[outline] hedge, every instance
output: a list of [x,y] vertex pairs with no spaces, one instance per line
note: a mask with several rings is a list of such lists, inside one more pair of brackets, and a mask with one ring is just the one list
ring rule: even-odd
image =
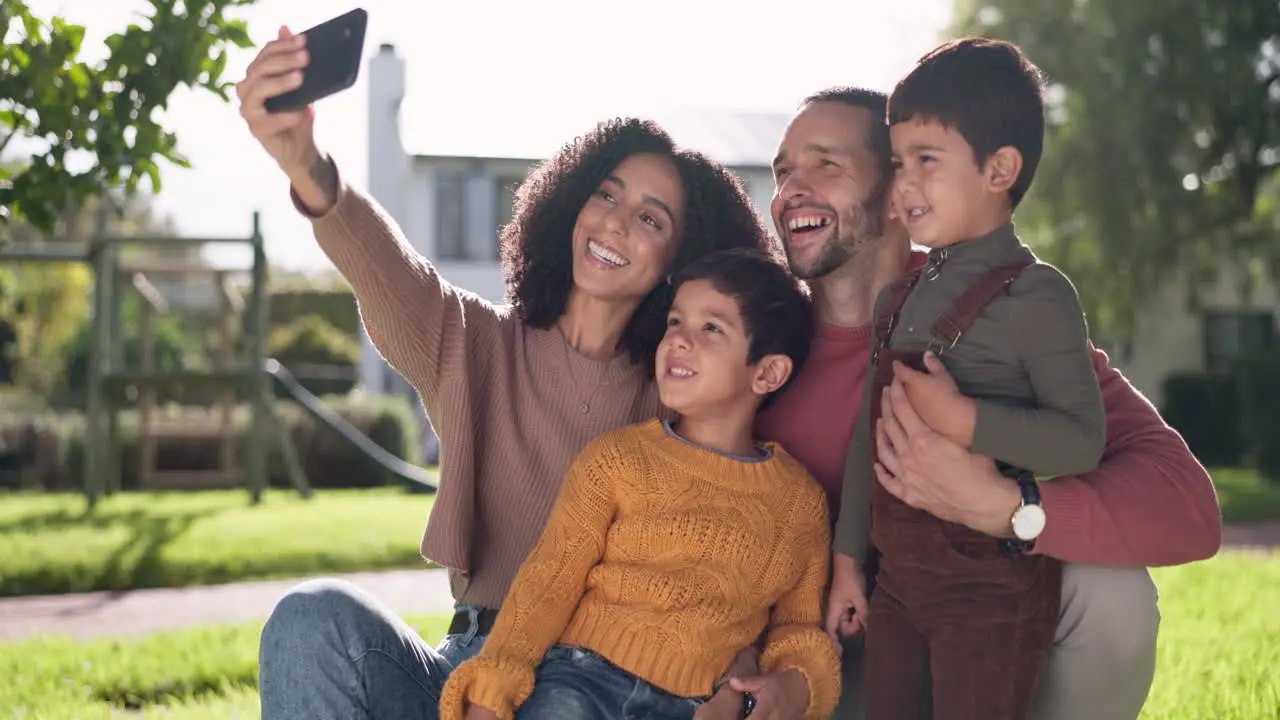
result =
[[1218,467],[1253,466],[1267,478],[1280,482],[1280,401],[1280,361],[1273,357],[1261,356],[1242,361],[1231,374],[1218,375],[1185,373],[1168,376],[1163,386],[1165,401],[1161,412],[1166,421],[1179,432],[1200,461],[1205,465]]
[[1246,451],[1259,471],[1269,479],[1280,482],[1280,361],[1273,355],[1261,354],[1242,361],[1238,374],[1240,387],[1242,431],[1248,442]]
[[[50,490],[78,489],[82,482],[84,416],[76,412],[44,412],[0,417],[0,447],[18,454],[22,467],[22,486]],[[356,488],[388,484],[385,471],[334,431],[318,422],[292,402],[276,401],[275,414],[288,428],[312,488]],[[408,402],[401,397],[349,395],[323,398],[328,405],[385,450],[411,463],[420,464],[421,451],[419,422]],[[160,470],[215,470],[219,464],[220,440],[216,438],[160,438],[157,442],[157,465]],[[120,412],[121,462],[122,489],[137,489],[138,471],[137,416],[133,409]],[[275,435],[268,443],[269,482],[272,487],[291,488]],[[214,423],[217,411],[213,408],[170,405],[164,411]],[[247,407],[237,407],[234,420],[240,449],[250,424]]]
[[1240,426],[1240,401],[1235,377],[1188,373],[1181,373],[1168,376],[1163,383],[1164,405],[1160,411],[1165,420],[1182,435],[1191,450],[1204,465],[1217,467],[1233,467],[1239,465],[1244,455],[1245,445]]
[[[294,374],[305,388],[317,395],[344,395],[355,387],[360,353],[359,339],[340,330],[322,316],[313,314],[298,317],[287,324],[273,329],[267,342],[267,354],[280,362]],[[346,372],[345,376],[340,373],[327,377],[313,373],[315,368]]]
[[332,287],[273,287],[269,293],[269,327],[274,329],[288,324],[297,318],[309,315],[317,315],[342,332],[358,340],[361,333],[361,323],[354,296],[350,288],[344,285],[336,285]]

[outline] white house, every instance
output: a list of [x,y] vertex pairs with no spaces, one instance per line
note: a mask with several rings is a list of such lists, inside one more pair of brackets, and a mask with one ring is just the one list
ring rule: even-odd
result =
[[[396,219],[413,245],[433,261],[447,279],[496,303],[504,300],[497,245],[498,228],[511,217],[512,190],[533,166],[600,118],[583,121],[529,108],[505,118],[489,119],[484,131],[456,135],[439,130],[438,116],[406,121],[402,114],[405,104],[405,64],[391,45],[383,45],[369,61],[369,191]],[[1187,302],[1186,283],[1174,279],[1144,306],[1133,335],[1125,342],[1107,344],[1113,361],[1156,405],[1162,404],[1162,381],[1172,373],[1220,370],[1252,346],[1267,345],[1280,348],[1276,327],[1280,312],[1280,292],[1267,282],[1248,298],[1240,293],[1239,274],[1227,272],[1203,292],[1195,308]],[[773,189],[771,160],[790,114],[691,109],[653,116],[680,145],[701,150],[733,170],[745,185],[757,208],[766,214]],[[414,395],[406,383],[382,361],[365,336],[360,371],[361,382],[370,392]]]
[[[489,132],[447,134],[430,117],[415,121],[404,118],[406,66],[390,44],[384,44],[368,62],[368,191],[393,215],[414,247],[431,259],[445,278],[494,302],[503,302],[504,292],[497,245],[498,229],[510,219],[514,189],[537,163],[554,153],[561,145],[588,129],[599,117],[583,122],[570,117],[542,116],[539,123],[514,115]],[[731,169],[742,181],[760,212],[767,213],[773,190],[771,162],[790,114],[691,109],[653,115],[679,145],[699,150]],[[405,382],[383,362],[365,336],[360,369],[361,384],[372,392],[413,395]]]
[[1227,267],[1214,280],[1202,288],[1193,302],[1185,278],[1174,277],[1142,306],[1131,338],[1112,347],[1112,362],[1158,407],[1164,402],[1162,383],[1170,375],[1183,373],[1224,372],[1242,356],[1261,349],[1280,350],[1280,288],[1265,279],[1246,293],[1242,270]]

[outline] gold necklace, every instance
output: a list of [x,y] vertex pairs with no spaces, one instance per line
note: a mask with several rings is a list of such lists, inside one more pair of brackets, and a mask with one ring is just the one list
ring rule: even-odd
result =
[[562,335],[563,347],[566,364],[566,368],[570,377],[571,385],[574,394],[578,399],[581,405],[581,410],[584,415],[589,414],[591,408],[590,403],[600,388],[608,384],[606,381],[598,381],[588,397],[584,400],[578,388],[572,362],[569,351],[569,341]]

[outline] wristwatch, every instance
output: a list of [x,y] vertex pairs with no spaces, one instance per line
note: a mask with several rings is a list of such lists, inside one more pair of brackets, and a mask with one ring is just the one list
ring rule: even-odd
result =
[[1020,470],[1016,476],[1021,495],[1021,503],[1011,516],[1010,525],[1014,538],[1005,540],[1002,544],[1011,553],[1021,553],[1031,548],[1045,528],[1046,522],[1046,515],[1042,505],[1037,481],[1032,473]]

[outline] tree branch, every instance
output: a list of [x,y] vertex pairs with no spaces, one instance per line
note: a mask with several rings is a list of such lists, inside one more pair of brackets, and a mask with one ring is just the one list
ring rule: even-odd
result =
[[18,133],[18,130],[15,126],[0,142],[0,158],[2,158],[4,151],[10,142]]

